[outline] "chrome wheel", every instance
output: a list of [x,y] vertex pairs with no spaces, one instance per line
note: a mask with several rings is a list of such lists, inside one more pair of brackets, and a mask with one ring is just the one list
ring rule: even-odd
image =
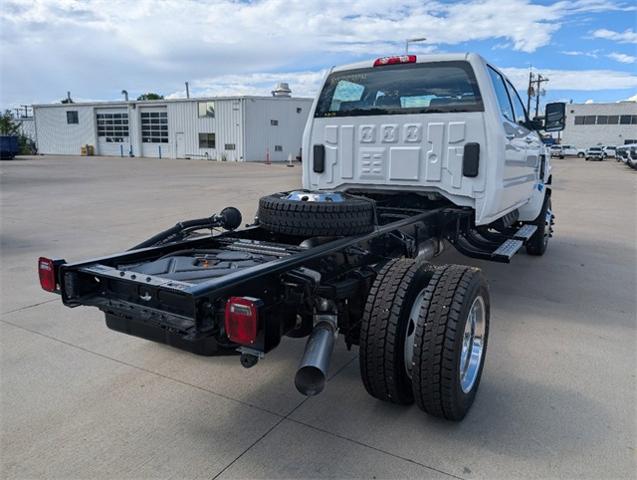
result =
[[459,368],[460,386],[465,394],[471,391],[476,381],[480,368],[485,343],[486,321],[486,311],[484,299],[480,296],[477,296],[471,306],[465,325],[462,341],[462,348]]
[[421,308],[423,304],[425,295],[425,289],[422,289],[416,297],[410,311],[404,345],[404,362],[407,375],[411,380],[412,374],[412,370],[416,329]]

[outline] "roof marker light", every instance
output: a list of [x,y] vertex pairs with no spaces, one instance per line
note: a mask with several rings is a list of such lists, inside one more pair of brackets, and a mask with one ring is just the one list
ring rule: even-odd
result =
[[409,63],[415,63],[417,58],[416,55],[403,55],[401,56],[396,56],[382,57],[375,60],[373,66],[376,67],[389,65]]

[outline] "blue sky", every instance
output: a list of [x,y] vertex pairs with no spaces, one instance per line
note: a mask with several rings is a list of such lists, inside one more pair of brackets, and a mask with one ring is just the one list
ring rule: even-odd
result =
[[476,51],[503,69],[516,84],[524,88],[530,65],[550,78],[545,99],[601,102],[625,100],[637,96],[637,8],[634,1],[608,0],[562,0],[557,2],[516,0],[446,1],[396,0],[325,0],[258,0],[241,2],[229,0],[139,0],[134,2],[115,0],[3,0],[0,15],[0,107],[59,101],[70,90],[75,101],[120,99],[123,88],[133,97],[147,90],[173,97],[184,96],[184,81],[190,81],[192,95],[268,94],[277,81],[288,81],[295,95],[314,96],[326,67],[401,52],[404,48],[404,39],[425,36],[429,40],[413,47],[413,53]]

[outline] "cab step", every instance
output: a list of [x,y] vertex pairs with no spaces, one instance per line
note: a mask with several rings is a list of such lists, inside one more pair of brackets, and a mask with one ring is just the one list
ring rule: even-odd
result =
[[513,234],[513,239],[521,240],[521,241],[525,242],[529,240],[537,230],[537,225],[531,224],[525,224],[517,230],[517,232]]
[[514,239],[508,239],[501,244],[491,255],[493,260],[506,263],[510,262],[511,258],[517,253],[524,244],[524,240]]

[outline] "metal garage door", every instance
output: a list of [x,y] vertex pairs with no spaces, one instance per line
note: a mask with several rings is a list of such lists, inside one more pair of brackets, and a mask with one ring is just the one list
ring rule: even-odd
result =
[[117,108],[110,108],[108,109],[97,109],[96,114],[97,136],[98,140],[97,151],[97,155],[113,156],[128,155],[130,148],[129,121],[127,109]]

